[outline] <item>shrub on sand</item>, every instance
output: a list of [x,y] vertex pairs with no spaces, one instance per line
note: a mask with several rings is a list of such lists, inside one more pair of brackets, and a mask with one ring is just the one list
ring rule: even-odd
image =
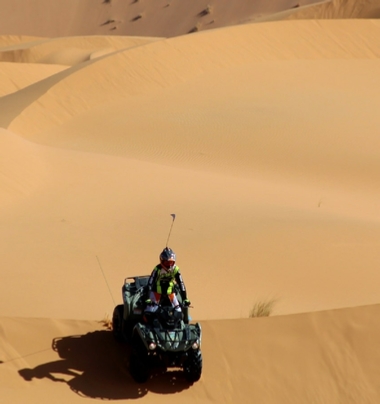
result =
[[251,318],[256,317],[261,317],[270,316],[273,312],[274,306],[276,302],[276,300],[271,299],[273,300],[265,301],[259,301],[255,303],[249,314],[250,319]]
[[206,5],[208,6],[202,10],[198,15],[199,17],[203,17],[212,13],[213,9],[214,8],[210,5]]
[[201,23],[199,22],[187,33],[194,33],[199,31],[201,27]]
[[105,314],[104,318],[99,322],[108,330],[112,330],[112,320],[109,315],[110,314]]
[[143,14],[141,13],[139,14],[132,19],[131,21],[136,21],[142,18],[143,18]]

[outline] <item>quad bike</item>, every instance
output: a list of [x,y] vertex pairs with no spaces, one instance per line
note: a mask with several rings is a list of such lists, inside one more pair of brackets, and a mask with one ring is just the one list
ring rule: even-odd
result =
[[178,311],[172,305],[167,297],[163,295],[155,312],[150,314],[148,322],[143,319],[149,276],[138,276],[130,278],[126,278],[122,289],[124,304],[115,307],[113,315],[113,333],[116,340],[121,342],[126,341],[131,344],[130,371],[136,382],[143,383],[149,379],[152,367],[156,364],[164,365],[164,367],[175,367],[182,368],[188,381],[193,382],[200,380],[202,369],[201,336],[201,327],[199,323],[193,324],[189,323],[188,307],[183,306],[178,286],[173,287],[183,311]]

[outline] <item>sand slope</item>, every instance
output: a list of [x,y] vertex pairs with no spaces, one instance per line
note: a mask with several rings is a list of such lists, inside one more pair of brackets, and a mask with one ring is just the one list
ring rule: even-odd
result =
[[[126,369],[128,360],[128,347],[114,343],[110,332],[96,322],[7,318],[1,318],[0,323],[0,375],[8,384],[2,387],[2,397],[16,403],[23,403],[27,395],[29,403],[39,403],[52,395],[57,403],[82,402],[84,398],[126,401],[139,398],[142,402],[162,402],[173,399],[179,399],[184,403],[198,402],[207,403],[257,402],[274,403],[377,403],[380,397],[380,388],[378,374],[379,352],[374,348],[380,336],[380,329],[377,320],[380,308],[376,305],[356,308],[300,315],[284,316],[262,319],[202,321],[203,332],[204,372],[201,380],[193,385],[187,384],[181,373],[176,371],[165,374],[155,374],[152,380],[143,385],[134,383]],[[20,335],[28,335],[29,343],[25,346],[25,338]]]
[[[377,303],[376,274],[379,235],[378,138],[377,134],[379,99],[377,87],[379,25],[373,21],[310,22],[300,21],[243,26],[154,42],[75,65],[1,99],[1,122],[13,132],[2,132],[2,156],[15,156],[26,165],[17,165],[12,158],[4,160],[2,228],[4,265],[7,271],[1,294],[5,315],[97,319],[113,309],[125,276],[150,272],[166,239],[171,211],[179,215],[171,243],[178,254],[192,298],[197,301],[197,318],[245,317],[256,299],[278,299],[277,314]],[[239,300],[233,291],[237,282],[231,279],[231,269],[238,280]],[[35,302],[33,306],[23,304],[23,298]],[[279,37],[286,46],[274,46]],[[66,301],[82,303],[65,306]],[[215,305],[207,305],[211,295]]]
[[[160,40],[160,38],[137,37],[116,37],[96,36],[86,36],[84,37],[70,37],[51,39],[46,38],[30,41],[23,40],[19,43],[4,46],[0,48],[0,60],[2,61],[47,64],[52,64],[73,65],[115,52],[115,51],[141,45],[155,41]],[[9,37],[3,37],[6,43]]]
[[24,63],[16,65],[12,63],[1,62],[0,77],[1,82],[0,97],[17,91],[54,74],[66,69],[66,66],[58,65],[40,65]]
[[296,10],[298,6],[305,7],[319,2],[317,0],[278,0],[270,2],[263,0],[257,0],[248,2],[244,0],[237,0],[233,2],[226,0],[147,0],[143,1],[99,0],[66,0],[65,3],[40,0],[33,2],[26,0],[12,0],[12,2],[0,0],[0,6],[2,10],[0,17],[0,34],[25,35],[44,37],[58,37],[92,35],[123,35],[165,37],[177,36],[199,31],[246,23],[259,18],[265,18],[283,11]]
[[363,18],[371,18],[376,19],[380,17],[380,0],[358,0],[354,1],[346,0],[332,0],[332,1],[310,7],[305,7],[296,12],[289,15],[289,19],[333,19],[339,19],[346,18],[344,19]]

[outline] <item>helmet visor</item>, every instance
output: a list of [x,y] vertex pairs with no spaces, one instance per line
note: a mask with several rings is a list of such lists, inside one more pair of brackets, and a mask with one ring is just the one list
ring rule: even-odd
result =
[[166,268],[170,268],[174,266],[175,265],[175,261],[173,260],[164,260],[160,263]]

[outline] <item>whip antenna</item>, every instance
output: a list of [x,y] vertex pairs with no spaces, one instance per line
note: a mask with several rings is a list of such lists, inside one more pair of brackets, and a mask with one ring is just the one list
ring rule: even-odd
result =
[[105,275],[99,259],[98,256],[96,256],[100,269],[103,275],[104,279],[109,291],[111,297],[114,304],[115,306],[116,304],[112,294],[111,290],[106,277]]
[[172,221],[168,236],[166,244],[166,247],[168,247],[168,244],[172,229],[176,216],[175,214],[171,214],[172,218]]

